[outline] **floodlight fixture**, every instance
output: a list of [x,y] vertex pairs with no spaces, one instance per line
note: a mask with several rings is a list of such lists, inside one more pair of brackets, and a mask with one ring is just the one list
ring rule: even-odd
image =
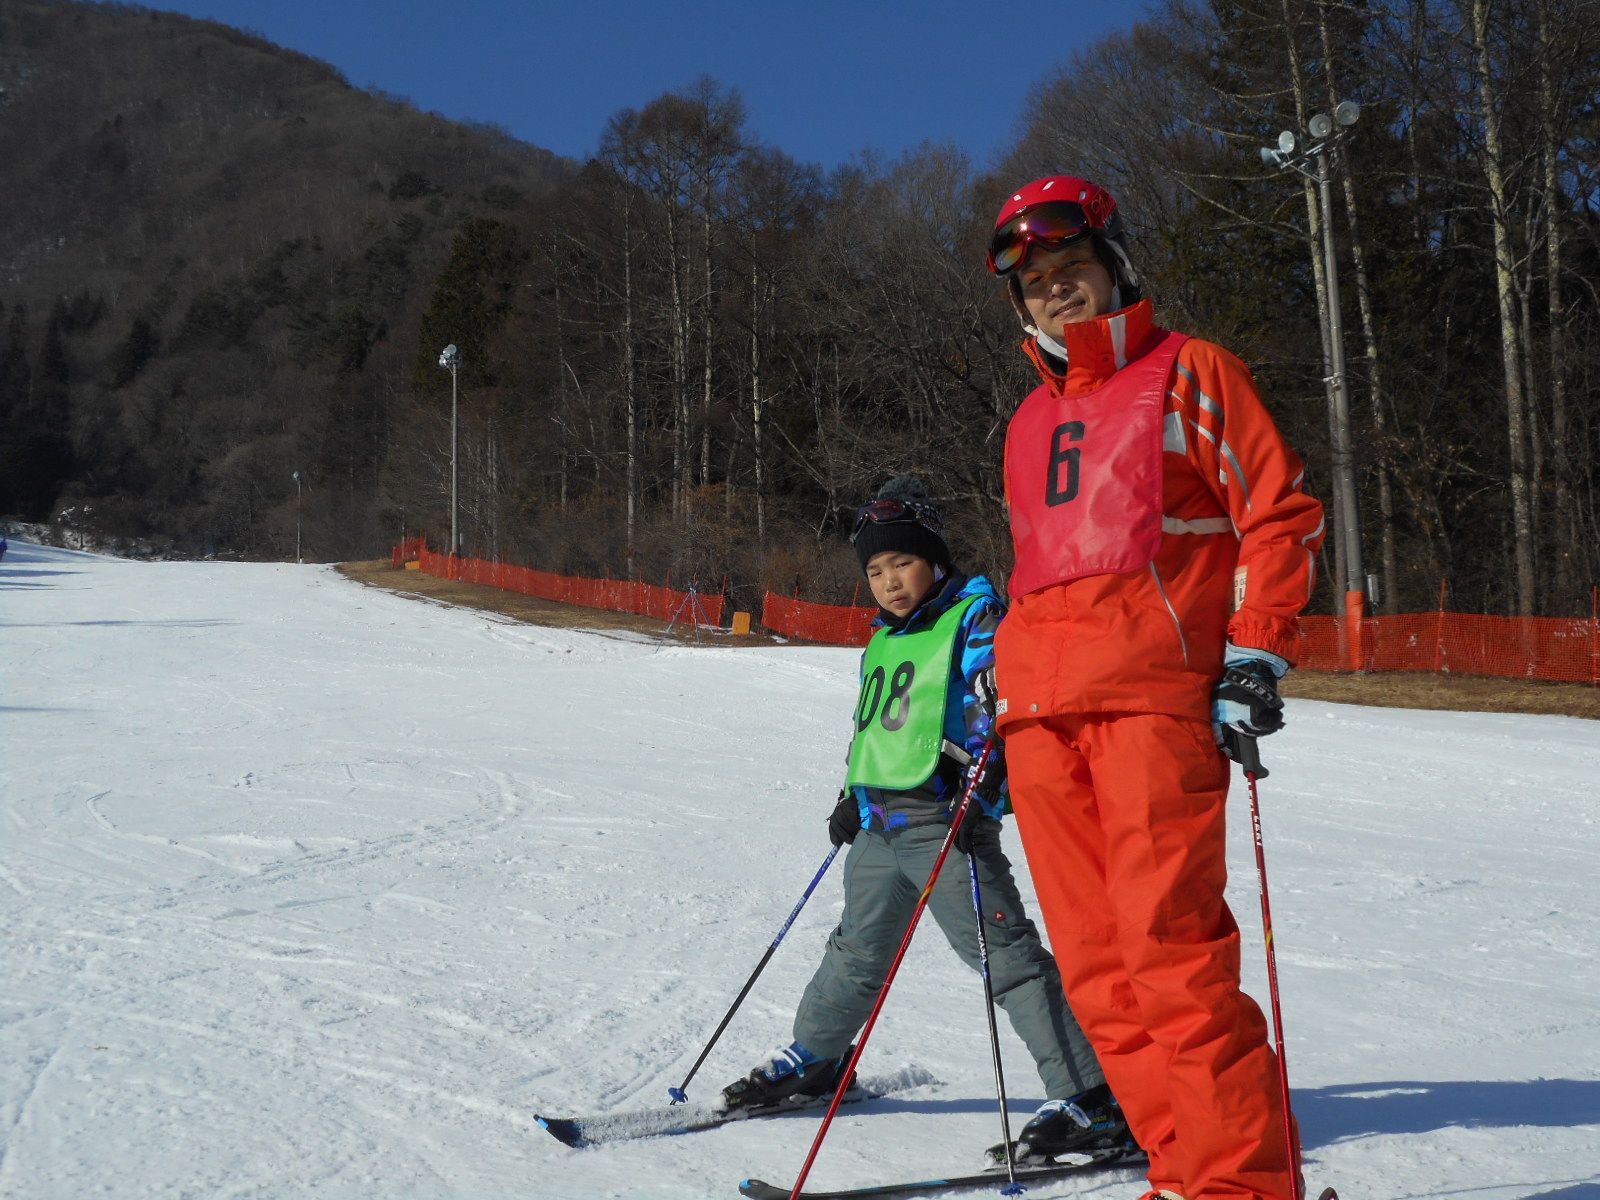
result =
[[1297,140],[1295,134],[1291,131],[1286,130],[1279,133],[1278,141],[1278,149],[1281,154],[1286,155],[1292,154],[1296,150]]
[[1359,103],[1351,100],[1343,100],[1333,110],[1333,118],[1340,126],[1348,128],[1356,124],[1359,119],[1361,109]]
[[1281,166],[1281,156],[1279,151],[1270,147],[1261,147],[1259,152],[1263,164],[1269,166]]
[[442,352],[439,359],[439,367],[454,370],[459,364],[460,356],[456,344],[451,343]]
[[1327,113],[1317,113],[1308,120],[1308,131],[1312,137],[1317,140],[1326,139],[1334,130],[1333,120]]

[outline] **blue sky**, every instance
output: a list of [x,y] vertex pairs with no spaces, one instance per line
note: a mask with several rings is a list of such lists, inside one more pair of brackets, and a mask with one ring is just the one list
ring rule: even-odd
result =
[[524,140],[577,159],[594,153],[607,118],[707,74],[743,94],[753,134],[797,158],[832,167],[867,146],[894,155],[925,140],[956,142],[982,166],[1014,140],[1028,90],[1074,51],[1147,15],[1147,0],[1012,7],[989,0],[812,0],[780,4],[767,0],[311,0],[152,0],[149,7],[207,17],[249,30],[338,67],[354,86],[375,86],[451,118],[494,122]]

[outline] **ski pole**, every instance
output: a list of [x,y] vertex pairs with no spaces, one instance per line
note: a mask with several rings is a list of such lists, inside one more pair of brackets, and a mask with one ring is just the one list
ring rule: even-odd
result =
[[961,801],[925,886],[919,897],[902,940],[859,1037],[857,1044],[840,1078],[840,1082],[790,1194],[790,1200],[799,1200],[806,1179],[852,1078],[894,979],[904,959],[913,935],[962,822],[968,814],[975,788],[982,778],[993,749],[993,742],[986,742],[971,768]]
[[992,1056],[1006,1158],[1008,1184],[1000,1194],[1008,1196],[1022,1195],[1025,1190],[1016,1180],[1007,1100],[997,1028],[994,994],[985,931],[976,853],[968,852],[968,861],[977,931],[977,938]]
[[749,977],[679,1087],[668,1089],[672,1105],[687,1101],[686,1089],[773,955],[779,945],[839,852],[840,846],[833,846],[795,906]]
[[1225,732],[1225,748],[1230,757],[1239,763],[1244,772],[1249,788],[1254,846],[1257,865],[1272,1018],[1284,1117],[1284,1126],[1291,1186],[1296,1196],[1301,1195],[1300,1177],[1286,1058],[1280,995],[1276,966],[1274,938],[1271,918],[1263,837],[1257,783],[1270,773],[1261,764],[1256,738],[1228,728]]

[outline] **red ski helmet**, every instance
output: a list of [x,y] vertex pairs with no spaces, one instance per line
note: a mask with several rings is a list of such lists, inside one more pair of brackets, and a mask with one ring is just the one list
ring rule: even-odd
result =
[[1053,175],[1030,182],[1007,197],[998,214],[988,250],[987,261],[990,272],[1005,278],[1025,261],[1035,245],[1055,250],[1088,235],[1118,290],[1119,307],[1130,305],[1142,298],[1138,278],[1126,248],[1125,237],[1115,198],[1102,186],[1075,176]]

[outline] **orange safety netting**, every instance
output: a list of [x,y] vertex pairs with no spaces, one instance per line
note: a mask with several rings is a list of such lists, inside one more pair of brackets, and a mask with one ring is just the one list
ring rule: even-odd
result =
[[870,623],[877,613],[875,608],[824,605],[801,600],[797,597],[786,597],[767,591],[764,597],[761,622],[768,630],[788,636],[832,644],[865,645],[873,633]]
[[1586,683],[1600,686],[1600,619],[1512,617],[1444,612],[1367,617],[1359,622],[1359,638],[1352,646],[1345,617],[1303,616],[1299,666],[1311,670],[1433,671]]
[[[1445,672],[1585,683],[1600,686],[1600,619],[1558,618],[1516,618],[1444,612],[1367,617],[1359,621],[1359,636],[1353,645],[1347,634],[1348,619],[1334,616],[1303,616],[1298,664],[1301,669],[1329,671],[1343,670]],[[765,597],[762,623],[774,632],[814,641],[848,645],[865,645],[876,609],[816,604],[768,592]]]
[[[420,538],[414,548],[420,569],[427,574],[490,586],[563,603],[647,616],[670,622],[676,620],[700,626],[721,626],[725,598],[719,594],[690,593],[634,580],[594,579],[561,575],[508,564],[473,558],[455,558],[431,552]],[[395,548],[395,561],[402,561],[402,553],[408,546]]]

